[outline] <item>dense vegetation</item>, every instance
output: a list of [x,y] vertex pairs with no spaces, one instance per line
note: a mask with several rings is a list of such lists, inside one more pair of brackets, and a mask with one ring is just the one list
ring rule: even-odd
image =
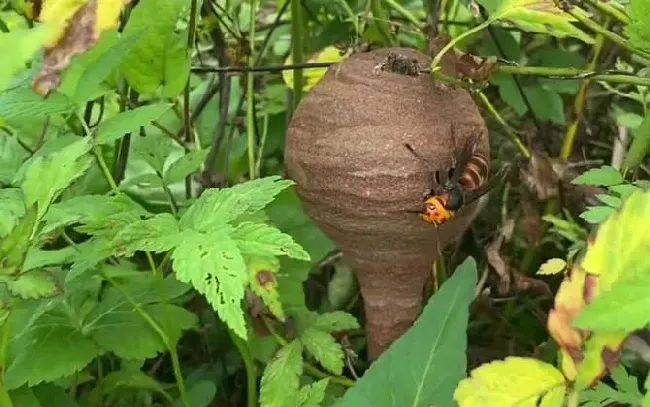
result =
[[[456,0],[5,0],[0,2],[0,401],[1,407],[290,406],[504,406],[650,405],[646,395],[650,346],[644,328],[650,320],[650,205],[648,151],[650,144],[650,1]],[[374,362],[366,357],[363,304],[354,274],[333,243],[304,212],[291,180],[284,177],[284,140],[293,110],[332,64],[363,50],[364,45],[413,47],[429,54],[428,44],[437,32],[443,40],[425,71],[439,82],[469,90],[489,127],[492,165],[510,164],[515,170],[494,190],[468,232],[436,262],[435,288],[416,324]],[[456,58],[459,74],[450,77],[439,70],[443,55]]]

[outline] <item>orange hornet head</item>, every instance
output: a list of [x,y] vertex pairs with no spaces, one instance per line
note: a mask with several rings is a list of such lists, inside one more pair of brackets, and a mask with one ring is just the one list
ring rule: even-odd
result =
[[447,209],[445,204],[447,200],[442,196],[433,196],[424,201],[423,208],[420,218],[424,221],[432,224],[439,225],[447,221],[453,217],[454,212]]

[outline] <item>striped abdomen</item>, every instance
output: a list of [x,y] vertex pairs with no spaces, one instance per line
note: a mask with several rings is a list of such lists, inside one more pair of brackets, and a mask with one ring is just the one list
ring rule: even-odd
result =
[[465,190],[469,191],[474,189],[486,182],[489,171],[489,161],[485,156],[475,153],[470,159],[466,165],[462,174],[459,179],[459,183]]

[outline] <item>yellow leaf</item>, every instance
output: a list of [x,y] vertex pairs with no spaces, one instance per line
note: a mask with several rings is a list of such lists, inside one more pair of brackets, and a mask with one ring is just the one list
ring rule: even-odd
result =
[[[321,67],[319,68],[313,68],[303,69],[303,79],[304,81],[303,88],[306,92],[313,87],[326,73],[328,69],[327,67]],[[343,56],[341,56],[340,51],[335,47],[331,46],[326,48],[307,61],[311,63],[322,62],[330,62],[334,63],[343,60]],[[293,70],[285,70],[282,72],[283,80],[290,89],[294,89]],[[292,64],[292,55],[290,54],[285,61],[286,65]]]
[[132,0],[101,0],[98,4],[95,30],[99,34],[117,25],[123,7],[128,4]]
[[540,267],[536,274],[541,275],[552,275],[561,273],[565,269],[566,265],[566,261],[562,259],[558,258],[552,258],[547,261],[543,264]]
[[531,358],[515,357],[509,357],[502,361],[497,361],[482,365],[472,371],[470,376],[460,382],[454,393],[454,398],[458,403],[460,407],[536,407],[541,399],[541,405],[548,407],[561,407],[563,402],[566,386],[565,379],[561,372],[551,365]]

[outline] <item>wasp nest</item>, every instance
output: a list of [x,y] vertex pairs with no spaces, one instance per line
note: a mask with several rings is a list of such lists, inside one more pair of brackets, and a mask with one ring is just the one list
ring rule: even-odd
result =
[[[455,149],[471,138],[479,138],[477,150],[488,156],[487,130],[475,104],[467,92],[434,82],[428,74],[409,75],[384,69],[391,54],[417,60],[422,67],[428,67],[430,60],[426,55],[412,49],[394,48],[354,54],[339,65],[333,66],[297,107],[287,133],[285,157],[287,172],[296,183],[296,189],[307,213],[338,246],[351,263],[360,284],[364,304],[369,358],[374,359],[413,324],[422,307],[423,289],[432,269],[432,264],[442,248],[461,236],[468,226],[475,212],[471,206],[460,211],[455,218],[437,228],[420,220],[417,214],[407,212],[420,209],[425,194],[430,190],[434,171],[450,168]],[[427,166],[404,147],[407,142],[432,165]]]

